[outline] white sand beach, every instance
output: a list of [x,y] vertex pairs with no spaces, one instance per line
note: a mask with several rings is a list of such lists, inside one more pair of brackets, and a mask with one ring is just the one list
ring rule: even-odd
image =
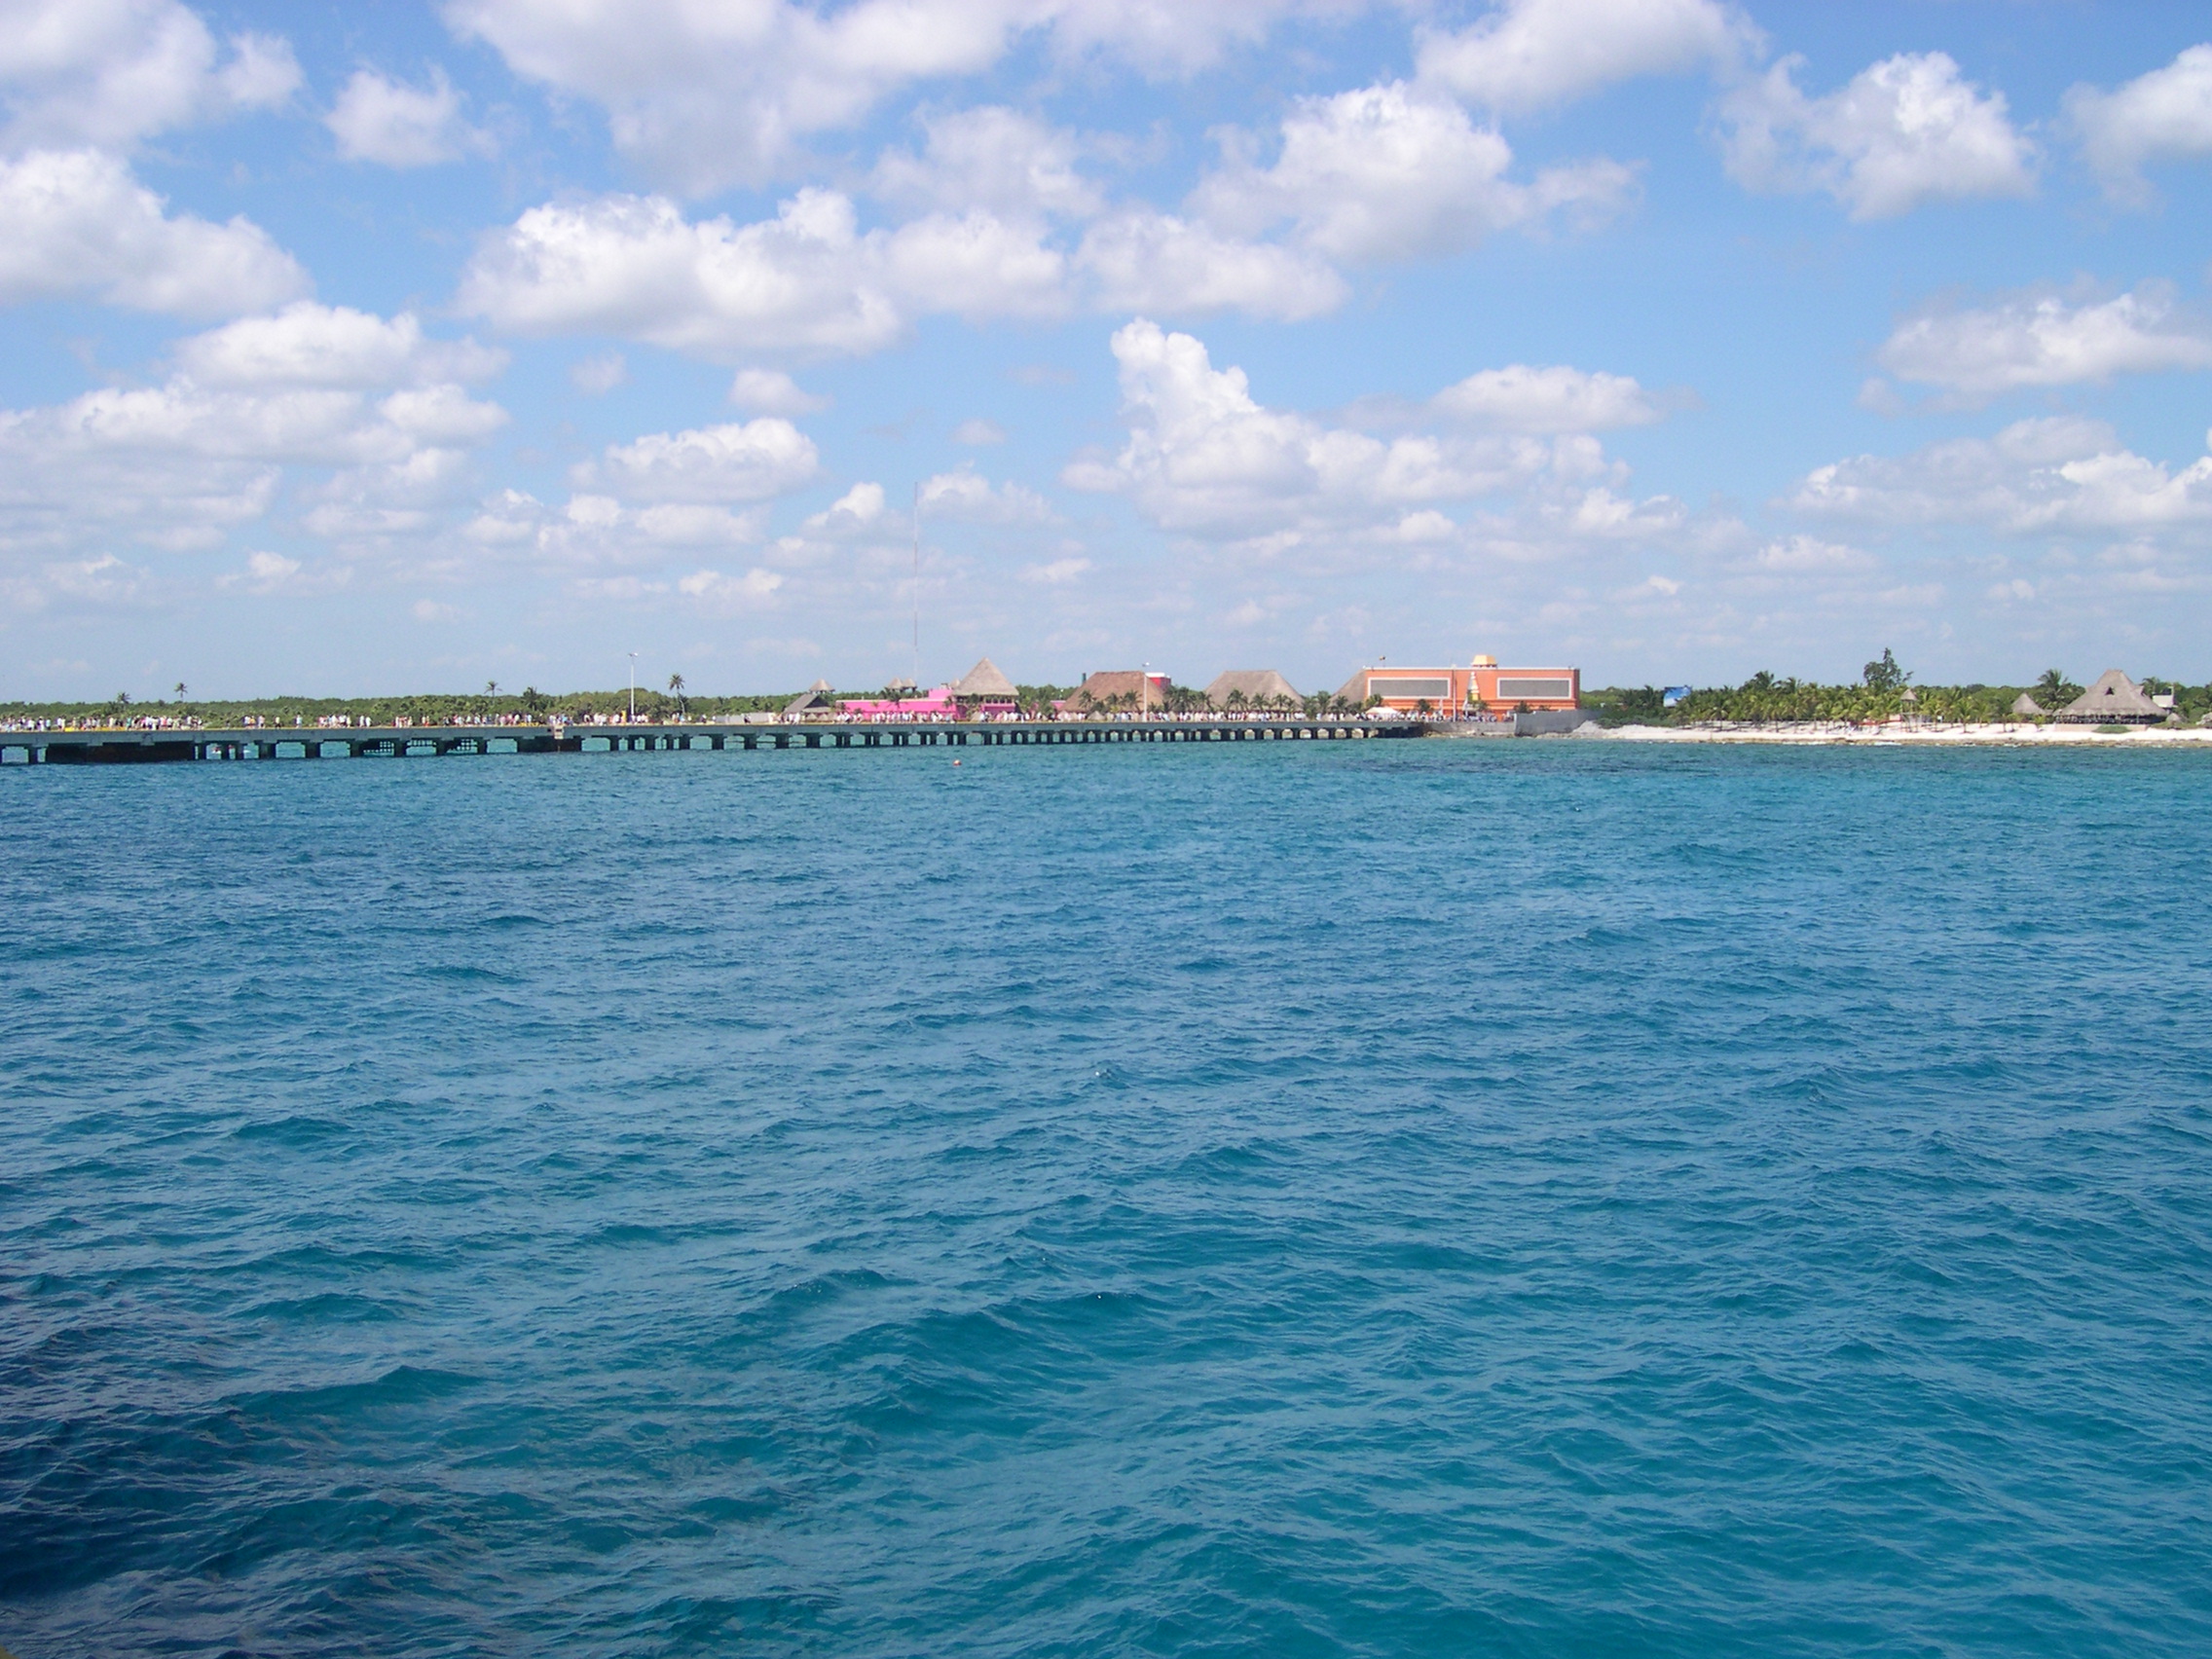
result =
[[2099,731],[2094,725],[2021,722],[1888,724],[1865,726],[1837,722],[1753,724],[1717,723],[1682,727],[1622,726],[1592,733],[1586,726],[1578,735],[1636,742],[1914,746],[2212,746],[2212,729],[2197,727],[2142,726],[2122,732]]

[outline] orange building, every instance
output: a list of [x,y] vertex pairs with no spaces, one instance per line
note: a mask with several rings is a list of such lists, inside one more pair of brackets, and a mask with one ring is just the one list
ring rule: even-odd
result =
[[1579,710],[1579,669],[1500,667],[1493,656],[1478,655],[1466,667],[1406,668],[1386,665],[1360,669],[1336,694],[1346,703],[1361,707],[1374,698],[1386,708],[1412,713],[1426,711],[1440,716],[1507,715],[1521,711]]

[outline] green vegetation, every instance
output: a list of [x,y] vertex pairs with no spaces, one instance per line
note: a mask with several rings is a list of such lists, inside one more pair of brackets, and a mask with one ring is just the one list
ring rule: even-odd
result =
[[[1917,685],[1887,648],[1853,684],[1825,684],[1761,671],[1739,685],[1697,688],[1669,710],[1659,686],[1584,688],[1583,704],[1601,723],[1683,725],[1713,722],[1873,722],[1903,715],[1938,723],[2010,720],[2012,704],[2024,689],[2049,714],[2081,695],[2083,687],[2053,668],[2030,685]],[[382,726],[402,719],[417,726],[506,719],[541,720],[553,715],[573,721],[627,712],[629,688],[544,693],[532,686],[511,692],[489,681],[481,692],[344,698],[282,696],[247,700],[192,698],[180,682],[167,699],[139,700],[123,691],[102,702],[22,702],[0,704],[0,723],[38,720],[120,724],[144,718],[214,727],[237,726],[251,718],[273,726],[313,725],[325,718],[345,717]],[[639,687],[635,703],[640,719],[713,720],[782,710],[798,691],[730,696],[696,695],[679,673],[671,676],[665,692]],[[2212,712],[2212,684],[2194,685],[2151,675],[2140,682],[2147,694],[2173,693],[2180,720],[2193,723]],[[1265,712],[1317,717],[1360,712],[1322,692],[1294,703],[1284,697],[1266,701]],[[1050,715],[1053,702],[1074,696],[1075,688],[1042,683],[1017,685],[1017,704],[1026,715]],[[1205,713],[1209,707],[1201,690],[1173,683],[1150,705],[1161,713]],[[831,692],[832,699],[910,694],[903,685]],[[1089,712],[1104,714],[1135,711],[1133,692]],[[1262,712],[1262,701],[1232,695],[1231,710]]]
[[[628,688],[543,693],[532,686],[513,693],[489,682],[482,693],[438,693],[343,698],[279,696],[252,699],[134,700],[124,692],[103,702],[20,702],[0,704],[0,720],[48,719],[121,723],[146,717],[162,719],[188,719],[209,727],[235,726],[249,716],[276,726],[313,725],[325,717],[349,717],[387,726],[399,717],[419,725],[448,723],[456,717],[474,721],[504,718],[537,720],[555,714],[571,720],[628,711],[630,695]],[[781,711],[798,692],[715,697],[690,696],[677,675],[667,694],[640,687],[635,698],[640,719],[664,719],[686,713],[693,719],[723,718],[758,711]]]
[[[1687,725],[1714,722],[1879,722],[1901,715],[1930,722],[1998,722],[2013,719],[2012,705],[2024,689],[2049,715],[2081,695],[2083,687],[2053,668],[2030,685],[1916,685],[1887,647],[1880,658],[1866,664],[1859,683],[1825,684],[1759,672],[1739,685],[1696,688],[1670,710],[1663,689],[1654,686],[1585,689],[1582,701],[1604,724]],[[2192,685],[2153,676],[2140,681],[2146,694],[2174,693],[2179,719],[2191,723],[2212,711],[2212,685]]]

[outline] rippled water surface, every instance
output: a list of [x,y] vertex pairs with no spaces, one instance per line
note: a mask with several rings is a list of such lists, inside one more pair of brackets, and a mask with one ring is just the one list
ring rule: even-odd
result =
[[84,1655],[1296,1654],[2202,1655],[2212,1638],[2212,765],[2195,755],[1688,751],[1534,740],[1061,751],[911,751],[16,769],[0,777],[0,1642],[22,1659]]

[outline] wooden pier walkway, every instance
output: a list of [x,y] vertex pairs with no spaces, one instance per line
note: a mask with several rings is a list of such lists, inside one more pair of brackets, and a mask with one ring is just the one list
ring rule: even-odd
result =
[[1250,719],[866,723],[702,723],[605,725],[498,725],[0,731],[0,763],[85,764],[252,759],[388,758],[460,755],[985,747],[1365,740],[1418,737],[1426,729],[1419,719]]

